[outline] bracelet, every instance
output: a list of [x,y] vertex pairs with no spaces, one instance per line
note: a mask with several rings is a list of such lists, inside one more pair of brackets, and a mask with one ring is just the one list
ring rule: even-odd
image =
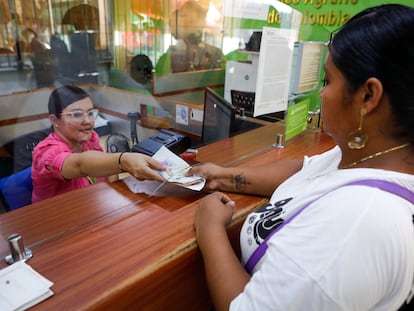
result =
[[122,167],[121,163],[121,159],[123,155],[125,152],[121,152],[118,159],[118,165],[121,173],[124,172],[125,172]]

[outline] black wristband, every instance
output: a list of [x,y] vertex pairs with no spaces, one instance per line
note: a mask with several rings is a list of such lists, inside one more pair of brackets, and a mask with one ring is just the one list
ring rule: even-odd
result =
[[125,152],[121,152],[123,153],[120,153],[118,160],[118,165],[121,173],[124,172],[125,172],[122,167],[121,163],[121,159],[123,155]]

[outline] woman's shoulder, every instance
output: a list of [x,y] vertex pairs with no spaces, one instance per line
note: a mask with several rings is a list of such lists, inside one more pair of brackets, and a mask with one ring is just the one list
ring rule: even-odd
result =
[[[370,186],[374,187],[376,181],[382,181],[398,185],[402,187],[406,188],[411,191],[414,191],[414,175],[395,171],[389,170],[370,168],[353,168],[355,169],[338,170],[338,174],[345,183],[350,183],[363,186]],[[364,181],[364,184],[361,184],[361,181]]]
[[54,147],[66,148],[70,148],[69,147],[64,140],[59,137],[56,133],[52,132],[48,136],[38,143],[34,149],[34,152],[42,150],[41,151],[43,152],[47,149]]
[[[366,168],[360,168],[341,170],[335,168],[327,161],[324,168],[317,166],[317,169],[311,166],[304,169],[279,187],[272,196],[272,201],[276,198],[292,197],[302,204],[313,200],[319,197],[331,198],[335,200],[339,199],[338,204],[345,203],[345,204],[351,200],[364,200],[371,193],[378,193],[378,189],[383,191],[374,196],[377,198],[386,197],[393,195],[374,184],[377,181],[391,183],[405,188],[414,192],[414,175],[397,172],[378,169]],[[361,180],[370,181],[360,185]]]

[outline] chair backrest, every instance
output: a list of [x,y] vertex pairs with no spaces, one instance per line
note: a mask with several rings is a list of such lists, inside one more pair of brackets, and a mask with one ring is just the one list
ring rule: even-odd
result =
[[34,131],[17,137],[3,146],[8,153],[12,156],[13,160],[13,173],[16,173],[32,165],[32,153],[34,148],[37,144],[51,133],[51,128],[44,128],[46,129],[38,130]]
[[5,202],[10,210],[12,210],[31,204],[32,190],[33,188],[31,174],[31,166],[30,166],[22,170],[17,173],[4,177],[0,179],[0,190]]

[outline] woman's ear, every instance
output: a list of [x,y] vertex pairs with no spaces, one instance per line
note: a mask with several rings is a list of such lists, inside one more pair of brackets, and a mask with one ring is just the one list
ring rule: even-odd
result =
[[382,83],[379,79],[372,77],[368,79],[367,79],[362,88],[363,105],[367,113],[368,113],[376,108],[377,108],[380,103],[383,96],[383,87]]
[[48,117],[51,123],[54,128],[57,127],[59,127],[59,120],[54,114],[50,114]]

